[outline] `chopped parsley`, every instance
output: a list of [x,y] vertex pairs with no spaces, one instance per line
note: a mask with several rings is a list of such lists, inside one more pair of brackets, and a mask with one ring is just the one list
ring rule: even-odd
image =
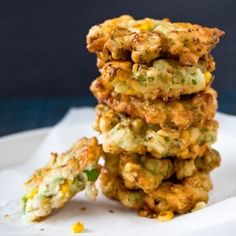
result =
[[168,142],[170,141],[170,138],[168,136],[164,136],[165,141]]
[[21,199],[21,203],[23,211],[25,211],[26,205],[26,204],[28,200],[24,195]]
[[135,78],[139,83],[140,83],[144,85],[145,85],[153,81],[154,81],[154,77],[150,77],[141,75]]
[[195,79],[192,79],[192,84],[194,85],[198,84],[197,83]]
[[90,170],[84,170],[85,174],[86,173],[88,181],[95,182],[99,175],[99,173],[96,169],[92,169]]
[[202,132],[208,132],[210,130],[208,128],[204,127],[199,130]]

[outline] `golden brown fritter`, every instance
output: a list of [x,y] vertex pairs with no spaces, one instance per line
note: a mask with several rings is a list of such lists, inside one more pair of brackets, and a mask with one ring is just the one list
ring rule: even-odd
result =
[[208,173],[220,165],[220,156],[218,152],[212,149],[208,149],[202,157],[198,157],[194,160],[179,160],[174,157],[172,157],[161,159],[157,159],[149,155],[125,154],[113,155],[109,153],[104,153],[104,161],[105,159],[104,170],[105,170],[115,177],[115,176],[119,176],[123,181],[125,187],[132,190],[138,190],[142,189],[146,193],[155,190],[163,181],[167,180],[171,177],[180,180],[192,176],[199,171],[203,171],[204,173]]
[[160,99],[150,100],[144,100],[140,98],[133,96],[122,95],[118,94],[113,91],[106,88],[101,81],[99,77],[98,79],[93,82],[91,86],[91,90],[96,98],[101,102],[106,104],[112,109],[116,112],[129,114],[133,118],[137,118],[139,117],[143,119],[148,123],[153,124],[158,124],[161,128],[172,129],[186,129],[192,126],[199,127],[203,127],[208,120],[212,120],[214,117],[218,106],[217,101],[217,94],[215,90],[211,88],[207,88],[207,89],[193,96],[185,96],[178,100],[168,101],[170,102],[165,102]]
[[48,164],[43,168],[36,170],[34,173],[25,184],[25,187],[27,191],[26,195],[22,199],[24,213],[23,217],[30,221],[38,221],[43,219],[46,217],[55,209],[63,207],[65,203],[69,201],[75,194],[85,189],[87,194],[90,198],[95,199],[97,194],[95,183],[100,171],[100,165],[98,164],[98,160],[102,154],[102,148],[98,143],[96,138],[83,138],[75,143],[68,151],[59,155],[55,153],[51,153],[51,158]]
[[196,93],[201,91],[211,84],[212,80],[212,76],[202,61],[195,66],[181,66],[175,60],[167,59],[154,60],[150,67],[143,64],[133,64],[129,61],[115,61],[107,63],[100,71],[101,75],[100,79],[106,89],[117,93],[123,95],[135,96],[139,98],[148,99],[152,100],[157,98],[161,98],[165,101],[175,98],[178,98],[182,95],[186,95]]
[[208,193],[212,188],[212,184],[209,175],[203,172],[196,172],[193,176],[189,177],[177,182],[165,181],[157,188],[149,193],[145,193],[140,190],[131,190],[125,187],[123,180],[119,176],[111,175],[111,173],[105,169],[103,169],[100,176],[100,180],[101,188],[105,196],[112,199],[119,201],[123,205],[129,208],[136,209],[141,216],[156,218],[159,213],[169,210],[170,211],[179,214],[183,214],[189,212],[200,202],[208,202]]
[[123,16],[105,21],[101,24],[93,26],[89,31],[87,38],[87,47],[90,52],[95,53],[102,61],[117,60],[131,60],[136,63],[149,63],[153,60],[162,57],[177,58],[182,65],[196,65],[199,59],[207,56],[219,41],[219,38],[223,36],[224,32],[216,28],[203,27],[199,25],[187,23],[171,22],[168,19],[158,20],[147,18],[140,20],[136,20],[127,15],[123,15]]
[[131,153],[144,154],[148,152],[156,158],[162,158],[170,156],[175,156],[180,159],[193,159],[204,154],[204,153],[216,139],[218,124],[214,119],[206,123],[204,127],[200,128],[196,127],[191,127],[185,130],[173,130],[161,129],[159,125],[148,124],[140,118],[131,118],[122,113],[117,113],[107,107],[107,106],[101,104],[96,107],[97,113],[97,118],[94,124],[94,128],[101,133],[102,139],[103,151],[118,154],[124,152]]
[[170,181],[165,182],[159,187],[155,190],[145,195],[145,199],[144,200],[147,205],[147,210],[157,213],[169,210],[175,213],[179,214],[183,214],[188,212],[192,210],[198,202],[208,202],[208,193],[212,188],[212,184],[209,175],[202,172],[199,172],[194,175],[190,177],[184,179],[178,183],[173,183]]
[[202,157],[198,157],[194,160],[175,160],[175,174],[177,179],[183,179],[187,177],[190,177],[198,171],[200,172],[209,173],[215,168],[220,166],[221,160],[220,154],[215,150],[214,149],[210,149],[206,151]]
[[143,207],[144,197],[144,192],[143,192],[139,190],[132,190],[128,189],[124,186],[123,181],[119,176],[113,175],[112,176],[110,172],[103,168],[100,175],[100,183],[101,189],[104,195],[109,198],[120,201],[123,205],[129,208],[135,209],[139,209]]
[[160,185],[162,181],[168,178],[175,173],[175,167],[174,160],[168,159],[158,159],[154,158],[149,155],[129,155],[127,154],[113,155],[109,153],[104,154],[104,161],[105,159],[104,169],[115,177],[115,176],[119,176],[123,180],[125,187],[131,190],[136,190],[141,189],[145,192],[151,191],[156,188]]

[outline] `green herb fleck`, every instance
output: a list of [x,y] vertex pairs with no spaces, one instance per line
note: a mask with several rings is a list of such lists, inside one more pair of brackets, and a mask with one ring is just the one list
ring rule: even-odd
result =
[[60,183],[65,179],[62,177],[56,177],[56,178],[52,180],[52,185],[55,185]]
[[73,184],[77,185],[81,182],[83,182],[83,178],[79,173],[75,178],[74,176],[73,183]]
[[195,79],[192,79],[192,84],[196,85],[197,83]]
[[140,83],[144,85],[146,85],[151,82],[154,81],[154,77],[150,77],[141,75],[137,77],[136,80]]
[[142,194],[139,192],[130,192],[128,195],[128,199],[129,203],[133,205],[134,204],[135,204],[141,200],[142,198]]
[[97,170],[96,169],[93,169],[89,170],[85,170],[84,172],[86,173],[88,181],[94,182],[98,178],[99,174]]
[[28,200],[24,195],[21,199],[21,203],[23,211],[25,211],[26,205],[26,204]]
[[208,132],[210,130],[208,128],[204,127],[205,128],[201,128],[200,131],[203,132]]
[[165,141],[168,142],[170,141],[170,138],[168,136],[164,136]]

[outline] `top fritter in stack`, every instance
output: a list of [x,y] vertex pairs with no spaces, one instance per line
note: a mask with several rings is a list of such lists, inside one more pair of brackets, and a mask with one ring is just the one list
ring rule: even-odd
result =
[[137,209],[140,215],[162,219],[171,219],[174,213],[181,214],[203,206],[208,200],[208,192],[213,188],[208,173],[220,164],[220,156],[211,146],[216,140],[218,124],[214,118],[217,107],[217,95],[215,90],[210,87],[213,79],[212,73],[215,68],[215,62],[210,53],[224,33],[216,28],[209,28],[187,23],[172,23],[168,19],[156,20],[148,18],[136,21],[130,16],[125,15],[92,27],[87,36],[87,46],[89,51],[97,54],[97,65],[101,74],[91,85],[91,90],[100,103],[97,107],[97,117],[94,128],[101,133],[105,164],[101,176],[101,183],[104,194],[109,197],[118,200],[125,206]]

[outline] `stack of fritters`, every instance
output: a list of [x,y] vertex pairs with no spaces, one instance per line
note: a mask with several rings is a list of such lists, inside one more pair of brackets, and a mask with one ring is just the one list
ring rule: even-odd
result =
[[217,95],[215,90],[211,88],[215,66],[214,60],[210,53],[224,33],[216,28],[209,28],[187,23],[172,23],[168,19],[160,20],[149,19],[135,20],[130,16],[122,16],[92,27],[87,36],[87,46],[89,51],[97,54],[97,65],[101,74],[91,85],[91,90],[100,103],[96,108],[97,116],[94,128],[101,133],[105,164],[102,170],[101,177],[102,190],[106,196],[117,200],[127,207],[138,209],[141,216],[155,217],[163,211],[169,211],[180,214],[191,211],[198,203],[208,201],[208,193],[212,188],[209,172],[220,165],[220,155],[210,147],[216,140],[218,124],[214,118],[217,107]]

